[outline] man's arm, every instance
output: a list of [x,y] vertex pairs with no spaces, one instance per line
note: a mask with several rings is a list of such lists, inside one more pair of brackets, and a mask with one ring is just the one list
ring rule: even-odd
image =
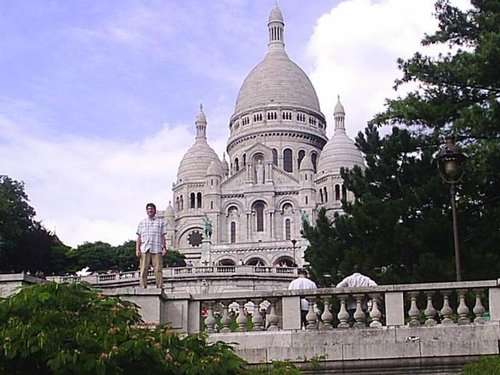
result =
[[344,287],[348,287],[347,278],[344,278],[343,280],[339,282],[336,286],[338,288]]
[[167,235],[165,229],[165,221],[162,220],[162,224],[161,228],[162,234],[162,256],[165,256],[166,254],[166,244],[167,246],[166,237]]
[[141,243],[141,236],[138,234],[136,242],[136,256],[139,257],[141,256],[141,249],[140,249],[142,241]]

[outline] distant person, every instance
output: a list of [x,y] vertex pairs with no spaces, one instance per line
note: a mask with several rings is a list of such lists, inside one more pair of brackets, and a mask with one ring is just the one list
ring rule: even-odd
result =
[[[345,278],[336,285],[337,288],[346,287],[358,287],[377,286],[377,283],[367,276],[360,273],[360,268],[357,264],[353,266],[353,273]],[[353,298],[349,298],[347,305],[347,310],[349,313],[349,323],[352,327],[355,321],[354,317],[354,313],[356,309],[356,302]],[[362,308],[365,312],[367,308],[366,301],[363,301]]]
[[[317,285],[311,280],[308,277],[307,271],[304,269],[298,269],[298,277],[290,282],[288,289],[291,290],[317,289]],[[301,308],[301,326],[306,328],[307,324],[306,316],[309,310],[309,305],[308,301],[303,297],[300,302]]]
[[156,206],[152,203],[147,203],[146,208],[147,218],[143,219],[139,224],[137,229],[136,254],[140,259],[140,287],[147,288],[148,269],[152,263],[153,266],[157,288],[163,288],[163,258],[166,252],[165,222],[161,219],[156,217]]

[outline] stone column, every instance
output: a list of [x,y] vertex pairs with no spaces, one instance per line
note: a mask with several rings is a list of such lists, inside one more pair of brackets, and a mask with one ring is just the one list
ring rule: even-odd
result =
[[384,298],[385,303],[386,323],[387,326],[404,326],[404,301],[402,292],[386,292]]

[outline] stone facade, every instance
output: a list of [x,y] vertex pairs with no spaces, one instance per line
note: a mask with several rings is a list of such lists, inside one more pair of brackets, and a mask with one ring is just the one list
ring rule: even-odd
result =
[[227,161],[225,153],[221,160],[207,142],[206,134],[208,121],[201,105],[195,123],[196,131],[195,142],[183,157],[178,170],[177,180],[173,185],[173,200],[166,210],[159,213],[167,221],[169,246],[184,254],[193,265],[256,265],[269,266],[303,264],[303,251],[307,245],[300,233],[304,221],[314,222],[319,208],[324,207],[331,213],[340,210],[342,198],[352,199],[351,194],[342,186],[340,167],[364,166],[363,157],[345,131],[345,112],[340,100],[334,110],[335,132],[330,141],[326,135],[327,125],[314,88],[304,71],[289,58],[285,50],[283,16],[278,7],[273,7],[268,20],[269,38],[268,51],[264,58],[248,75],[242,85],[237,98],[234,112],[229,121],[230,135],[227,144]]

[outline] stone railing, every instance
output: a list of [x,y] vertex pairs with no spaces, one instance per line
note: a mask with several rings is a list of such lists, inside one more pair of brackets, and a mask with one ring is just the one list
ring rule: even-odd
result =
[[[167,308],[163,310],[167,315],[158,320],[166,322],[179,322],[173,327],[183,331],[196,332],[203,330],[209,333],[236,331],[262,331],[295,330],[301,329],[300,299],[305,298],[309,303],[309,310],[306,317],[306,330],[324,330],[358,328],[370,328],[374,329],[386,326],[407,326],[411,327],[443,325],[482,324],[487,321],[500,321],[500,295],[499,280],[482,281],[393,285],[357,288],[328,288],[312,290],[285,290],[270,292],[262,292],[250,291],[242,293],[237,292],[217,294],[159,294],[157,298],[163,298]],[[355,310],[351,318],[347,308],[354,305]],[[187,308],[177,309],[181,304]],[[184,317],[177,315],[181,310]]]
[[[163,268],[163,275],[164,279],[184,277],[190,277],[197,276],[202,277],[207,275],[220,276],[250,274],[265,274],[270,276],[275,275],[288,275],[293,276],[297,274],[297,269],[290,267],[245,266],[194,266],[192,267],[179,267]],[[79,276],[73,275],[49,277],[50,280],[61,282],[84,281],[93,284],[117,283],[125,281],[134,281],[138,283],[139,275],[139,271],[131,271],[129,272],[123,272],[96,274],[85,276]],[[150,281],[154,281],[154,273],[150,270],[149,275]]]

